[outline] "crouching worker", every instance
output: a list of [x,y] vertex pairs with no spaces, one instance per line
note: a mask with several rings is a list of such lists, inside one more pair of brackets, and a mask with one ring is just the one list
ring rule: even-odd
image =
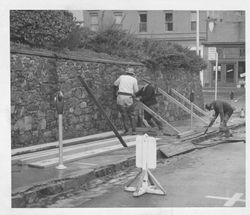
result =
[[137,79],[133,76],[135,76],[134,70],[133,68],[129,68],[126,70],[126,74],[120,76],[114,83],[114,89],[116,88],[118,89],[117,96],[117,103],[118,109],[121,114],[124,128],[125,130],[124,134],[128,133],[129,132],[129,128],[126,122],[126,116],[128,116],[132,130],[132,134],[134,135],[136,134],[135,115],[135,105],[133,100],[135,96],[135,94],[138,90],[138,86]]
[[[155,87],[153,84],[149,83],[149,84],[144,85],[136,94],[140,101],[155,112],[157,112],[157,108],[156,106],[157,102],[156,97]],[[162,123],[146,111],[144,111],[144,118],[152,128],[157,126],[160,129],[158,130],[162,130]]]
[[232,135],[228,127],[227,128],[227,123],[229,119],[233,113],[234,110],[232,106],[226,102],[218,100],[216,100],[209,104],[206,104],[205,107],[208,111],[213,110],[215,111],[215,113],[208,127],[211,127],[215,121],[219,114],[220,116],[220,132],[226,133],[225,134],[225,136],[228,137],[232,136]]

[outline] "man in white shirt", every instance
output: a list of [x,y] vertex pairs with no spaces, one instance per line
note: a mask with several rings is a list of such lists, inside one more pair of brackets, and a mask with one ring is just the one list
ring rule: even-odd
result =
[[126,70],[126,74],[122,75],[114,82],[114,86],[118,87],[117,98],[117,102],[118,108],[121,114],[125,131],[124,133],[126,133],[129,131],[128,127],[126,123],[126,115],[128,116],[132,129],[132,134],[136,134],[135,117],[135,108],[133,100],[133,98],[138,90],[138,86],[137,79],[133,76],[135,76],[134,70],[133,68],[129,68]]

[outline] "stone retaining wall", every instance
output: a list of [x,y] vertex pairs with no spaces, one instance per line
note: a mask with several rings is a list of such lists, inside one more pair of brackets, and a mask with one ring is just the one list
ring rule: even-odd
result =
[[[111,130],[104,118],[90,98],[78,79],[77,75],[84,77],[88,85],[92,90],[97,99],[101,104],[107,114],[118,129],[122,128],[119,114],[116,107],[116,102],[113,97],[112,87],[113,83],[125,70],[129,66],[134,67],[140,84],[140,78],[146,78],[150,80],[155,80],[155,73],[146,69],[143,65],[139,63],[127,62],[115,59],[110,60],[80,57],[62,55],[46,51],[16,50],[11,50],[11,124],[12,148],[21,147],[56,141],[58,137],[57,113],[55,107],[54,98],[57,92],[61,89],[65,97],[65,102],[63,119],[64,131],[64,139],[73,138],[102,132]],[[194,86],[198,96],[196,100],[198,105],[203,106],[203,101],[199,77],[177,69],[170,78],[167,72],[158,72],[160,75],[158,79],[159,86],[165,90],[169,87],[174,87],[181,92],[187,95],[190,91],[190,85]],[[161,115],[166,119],[170,121],[186,118],[188,115],[174,105],[165,100],[161,96],[158,98],[161,111]]]

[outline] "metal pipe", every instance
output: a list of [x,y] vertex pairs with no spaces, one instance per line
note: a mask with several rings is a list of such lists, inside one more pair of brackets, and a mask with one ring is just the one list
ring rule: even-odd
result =
[[59,133],[59,165],[55,168],[60,169],[65,169],[66,167],[65,165],[64,167],[63,160],[63,125],[62,114],[60,114],[58,115]]

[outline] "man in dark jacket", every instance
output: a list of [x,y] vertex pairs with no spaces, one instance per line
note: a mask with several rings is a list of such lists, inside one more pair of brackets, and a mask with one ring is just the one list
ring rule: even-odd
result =
[[[156,97],[155,86],[154,86],[150,83],[145,85],[136,93],[137,98],[138,96],[140,100],[140,101],[148,107],[154,111],[157,112],[157,108],[156,106],[157,102]],[[160,130],[162,130],[162,123],[146,111],[144,111],[144,117],[150,126],[155,127],[155,123],[157,125]]]
[[225,133],[225,136],[228,137],[232,136],[228,127],[227,128],[227,123],[229,119],[233,113],[234,110],[232,106],[226,102],[218,100],[211,102],[210,104],[206,104],[205,107],[208,111],[213,110],[215,111],[215,113],[208,127],[211,127],[215,121],[218,116],[219,114],[220,116],[220,122],[221,120],[220,127],[220,131]]

